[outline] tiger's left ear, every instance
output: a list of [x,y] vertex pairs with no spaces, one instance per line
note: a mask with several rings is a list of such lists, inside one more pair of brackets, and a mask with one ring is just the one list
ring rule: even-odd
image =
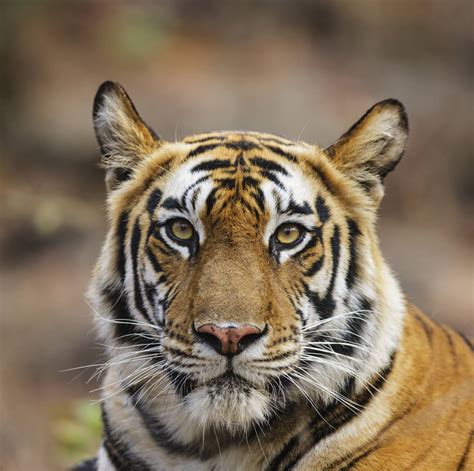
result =
[[336,167],[364,187],[378,205],[383,195],[383,180],[388,173],[393,170],[400,160],[404,152],[408,135],[408,119],[403,105],[395,99],[388,99],[378,103],[368,110],[365,115],[350,128],[336,143],[324,150]]
[[134,169],[143,158],[149,155],[160,146],[161,142],[156,133],[149,127],[145,123],[139,115],[124,88],[116,82],[107,81],[100,86],[95,96],[93,110],[93,123],[102,156],[102,164],[106,170],[106,186],[109,191],[115,188],[117,184],[129,178]]

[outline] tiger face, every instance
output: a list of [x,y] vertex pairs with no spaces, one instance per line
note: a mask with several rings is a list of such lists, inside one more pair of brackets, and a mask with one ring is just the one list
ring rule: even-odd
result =
[[199,135],[176,142],[163,141],[141,120],[128,96],[118,84],[107,82],[97,91],[93,119],[106,171],[110,228],[90,289],[90,298],[108,345],[111,359],[110,394],[126,391],[133,400],[153,409],[186,436],[216,430],[234,437],[263,426],[302,399],[315,404],[327,404],[344,396],[345,389],[361,387],[383,365],[398,339],[403,301],[397,285],[380,256],[374,229],[376,211],[383,194],[383,178],[397,163],[403,152],[407,135],[407,120],[401,103],[391,99],[373,106],[336,144],[326,149],[265,134],[249,132],[222,132]]

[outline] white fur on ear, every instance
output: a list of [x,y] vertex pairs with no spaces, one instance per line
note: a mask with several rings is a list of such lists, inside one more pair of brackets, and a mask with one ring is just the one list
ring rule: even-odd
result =
[[107,169],[106,180],[107,188],[112,189],[115,184],[128,178],[139,161],[151,153],[160,146],[160,139],[152,129],[146,125],[137,112],[131,100],[122,86],[116,82],[107,81],[100,86],[94,99],[93,116],[94,127],[97,139],[99,143],[102,156],[102,165]]
[[358,182],[369,191],[382,184],[384,177],[393,170],[401,158],[404,152],[408,135],[408,120],[404,107],[398,100],[389,99],[378,103],[368,110],[364,116],[358,121],[334,144],[325,150],[327,154],[336,166],[344,173]]

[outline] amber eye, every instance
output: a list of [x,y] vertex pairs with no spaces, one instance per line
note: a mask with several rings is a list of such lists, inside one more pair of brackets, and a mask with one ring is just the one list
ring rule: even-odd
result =
[[169,231],[174,238],[181,241],[188,241],[193,237],[194,233],[194,227],[186,220],[181,218],[179,219],[174,219],[168,223],[168,227]]
[[303,234],[303,229],[300,225],[292,223],[284,223],[276,230],[275,235],[275,239],[278,244],[286,246],[291,245],[295,243],[300,239]]

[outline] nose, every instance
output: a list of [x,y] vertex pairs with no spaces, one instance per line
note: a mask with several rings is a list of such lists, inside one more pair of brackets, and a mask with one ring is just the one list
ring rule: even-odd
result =
[[251,344],[263,336],[266,330],[266,327],[263,331],[257,327],[249,324],[245,324],[240,326],[220,327],[212,323],[208,323],[196,328],[195,332],[199,339],[210,346],[220,354],[229,356],[236,355],[240,353]]

